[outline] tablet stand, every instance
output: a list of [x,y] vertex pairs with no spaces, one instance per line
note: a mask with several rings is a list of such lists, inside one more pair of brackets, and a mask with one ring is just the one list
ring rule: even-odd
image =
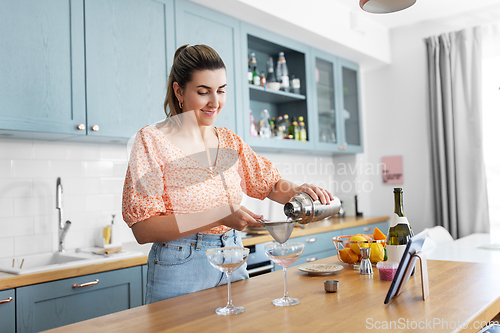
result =
[[402,281],[396,293],[396,296],[401,293],[403,288],[408,281],[415,266],[417,260],[420,259],[420,270],[422,289],[422,296],[424,301],[429,295],[429,286],[428,277],[427,260],[425,255],[423,252],[419,252],[413,255],[412,255],[409,263],[404,273]]

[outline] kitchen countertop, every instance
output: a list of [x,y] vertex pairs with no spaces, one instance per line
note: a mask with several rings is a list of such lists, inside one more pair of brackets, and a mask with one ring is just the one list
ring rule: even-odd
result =
[[[32,274],[18,275],[8,273],[0,272],[0,290],[13,288],[40,283],[79,276],[141,265],[147,264],[147,257],[151,244],[140,245],[136,243],[127,243],[122,246],[126,250],[141,251],[145,255],[132,258],[106,262],[84,266],[74,267]],[[345,217],[341,218],[335,217],[316,222],[310,223],[301,228],[295,228],[292,234],[291,238],[354,227],[380,222],[386,221],[390,218],[387,215],[380,217]],[[242,233],[244,247],[266,242],[274,240],[269,234],[261,235],[246,235]]]
[[[282,308],[274,306],[271,301],[283,295],[283,274],[279,271],[236,282],[231,285],[233,304],[246,308],[244,313],[231,316],[220,316],[215,313],[215,309],[227,303],[227,285],[213,288],[54,329],[50,333],[66,332],[83,333],[99,331],[108,332],[230,332],[361,332],[381,329],[393,332],[404,332],[411,330],[434,332],[460,332],[465,325],[477,331],[500,312],[500,285],[498,281],[500,266],[477,263],[428,260],[430,296],[423,302],[418,264],[415,276],[411,277],[401,294],[385,306],[383,302],[391,283],[379,280],[378,270],[374,269],[373,275],[362,275],[348,266],[331,276],[310,276],[294,267],[288,268],[288,290],[291,297],[299,298],[301,303],[295,306]],[[339,280],[339,291],[335,293],[325,293],[322,282],[329,279]],[[335,256],[318,261],[318,263],[339,263]]]

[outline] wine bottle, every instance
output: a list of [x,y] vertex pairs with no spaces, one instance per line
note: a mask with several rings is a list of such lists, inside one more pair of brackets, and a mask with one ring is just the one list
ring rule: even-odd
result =
[[413,236],[413,231],[407,219],[404,214],[403,205],[403,192],[402,188],[394,188],[394,193],[395,207],[388,233],[387,244],[386,248],[387,252],[388,261],[400,262],[402,256],[404,252],[409,239]]

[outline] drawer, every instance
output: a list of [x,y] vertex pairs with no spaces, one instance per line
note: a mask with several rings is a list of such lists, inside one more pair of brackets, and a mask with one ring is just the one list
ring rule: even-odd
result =
[[15,305],[16,301],[15,292],[13,288],[8,290],[0,291],[0,331],[3,333],[16,333],[15,324]]
[[376,227],[386,235],[387,235],[388,230],[389,226],[389,221],[384,221],[386,222],[382,222],[356,227],[345,229],[342,231],[342,235],[348,235],[363,234],[372,235],[375,228]]
[[307,256],[311,254],[331,250],[333,254],[332,255],[336,254],[335,250],[335,246],[332,240],[333,237],[341,235],[341,231],[331,231],[329,232],[315,234],[307,236],[303,236],[295,238],[291,238],[288,242],[297,242],[304,243],[305,247],[302,256]]
[[37,332],[69,324],[128,309],[142,305],[141,266],[59,280],[17,288],[16,292],[17,332]]

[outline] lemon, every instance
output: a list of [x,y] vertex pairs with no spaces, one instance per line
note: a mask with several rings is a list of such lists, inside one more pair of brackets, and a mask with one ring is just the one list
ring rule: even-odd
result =
[[369,246],[371,247],[370,254],[370,260],[372,263],[376,263],[384,260],[384,254],[385,254],[383,245],[379,243],[373,243]]
[[[367,247],[370,245],[367,243],[351,243],[350,246],[350,247],[355,254],[360,255],[360,247]],[[355,241],[362,241],[362,242],[366,241],[365,237],[364,237],[360,235],[355,235],[351,237],[350,237],[349,241],[351,242]]]

